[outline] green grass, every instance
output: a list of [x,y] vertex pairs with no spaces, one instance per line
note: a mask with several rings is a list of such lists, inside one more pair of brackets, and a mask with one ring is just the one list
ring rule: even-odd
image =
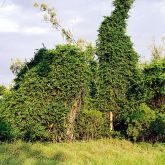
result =
[[31,144],[33,143],[27,143],[19,141],[12,144],[0,144],[0,165],[60,165],[118,165],[165,165],[165,144],[157,144],[153,145],[145,143],[133,144],[129,141],[113,139],[103,140],[85,142],[65,143],[37,143]]

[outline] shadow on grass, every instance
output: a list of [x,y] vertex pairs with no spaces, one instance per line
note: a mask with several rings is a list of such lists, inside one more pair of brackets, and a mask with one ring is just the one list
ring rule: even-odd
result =
[[0,154],[0,165],[24,165],[28,164],[35,165],[55,165],[60,163],[61,162],[66,162],[67,160],[67,156],[64,152],[60,151],[56,151],[53,156],[49,157],[45,156],[42,151],[43,150],[33,149],[32,148],[32,144],[22,143],[24,144],[19,143],[15,145],[11,144],[5,144],[1,145]]

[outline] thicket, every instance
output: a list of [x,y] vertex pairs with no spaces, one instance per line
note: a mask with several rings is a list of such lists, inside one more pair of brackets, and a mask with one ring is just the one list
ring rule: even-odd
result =
[[103,115],[100,111],[96,110],[84,110],[80,112],[80,118],[78,118],[76,125],[76,138],[82,140],[98,139],[103,137],[104,133],[104,126],[105,122],[103,116]]
[[142,69],[144,86],[143,87],[145,95],[145,101],[148,106],[149,107],[154,111],[155,115],[155,120],[151,123],[150,130],[150,138],[155,140],[165,140],[165,58],[160,56],[159,58],[155,57],[153,57],[152,61],[148,64],[145,65]]
[[[96,139],[113,136],[114,137],[127,138],[134,141],[165,141],[165,58],[153,58],[151,62],[141,66],[138,61],[138,55],[135,51],[129,36],[126,33],[127,20],[129,16],[128,13],[134,1],[132,0],[113,0],[115,8],[111,15],[104,18],[100,28],[95,51],[91,45],[87,45],[81,47],[74,43],[56,46],[54,50],[47,50],[45,47],[38,50],[32,60],[23,64],[18,68],[13,65],[14,71],[16,70],[15,84],[11,92],[4,94],[2,99],[0,99],[0,141],[19,139],[34,141],[39,140],[64,141],[76,139],[83,140]],[[114,121],[109,121],[112,119],[111,112],[114,114]],[[52,10],[46,8],[45,10],[52,13]],[[56,16],[52,17],[56,20]],[[41,6],[42,11],[44,6]]]
[[148,105],[152,108],[157,109],[155,108],[159,108],[161,109],[165,104],[165,58],[161,57],[155,59],[155,58],[147,65],[145,65],[143,69],[142,69],[144,81],[145,81],[144,87],[146,95],[146,101]]
[[83,95],[85,91],[85,83],[86,71],[85,54],[79,49],[75,46],[69,45],[62,45],[57,47],[53,50],[48,50],[44,48],[39,50],[36,54],[34,58],[21,70],[17,76],[15,86],[11,93],[5,96],[4,97],[1,104],[1,119],[10,125],[12,132],[13,138],[21,138],[27,140],[52,140],[59,141],[72,137],[70,137],[73,131],[74,123],[74,119],[81,107],[81,103],[83,100]]

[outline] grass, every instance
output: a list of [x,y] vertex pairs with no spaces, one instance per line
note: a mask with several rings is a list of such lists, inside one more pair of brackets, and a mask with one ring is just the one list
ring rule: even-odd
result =
[[0,144],[0,165],[60,165],[165,165],[165,144],[157,144],[153,145],[145,143],[136,144],[132,144],[131,142],[123,140],[111,139],[106,140],[102,140],[85,142],[65,143],[40,143],[38,142],[33,144],[31,143],[27,143],[19,141],[11,144]]

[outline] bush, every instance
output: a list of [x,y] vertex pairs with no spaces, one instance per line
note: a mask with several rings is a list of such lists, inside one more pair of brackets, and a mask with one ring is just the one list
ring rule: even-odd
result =
[[160,114],[157,114],[155,121],[152,122],[151,126],[152,136],[152,140],[155,141],[160,141],[165,142],[165,114],[164,114],[158,113]]
[[77,123],[77,130],[76,135],[78,139],[88,140],[91,139],[97,139],[102,137],[104,128],[104,120],[103,116],[101,112],[96,110],[84,110],[80,113]]
[[148,64],[144,65],[144,67],[142,71],[144,78],[144,90],[146,94],[146,101],[148,105],[154,109],[159,108],[160,108],[165,105],[165,58],[157,58],[159,59],[154,59]]
[[142,103],[137,110],[132,112],[129,117],[130,120],[128,122],[127,134],[130,139],[135,141],[138,140],[147,140],[149,137],[151,133],[150,127],[152,122],[155,121],[156,116],[154,111],[149,108],[145,103]]
[[4,142],[5,141],[10,141],[13,137],[12,133],[10,132],[12,132],[9,124],[4,121],[1,119],[0,120],[0,141]]

